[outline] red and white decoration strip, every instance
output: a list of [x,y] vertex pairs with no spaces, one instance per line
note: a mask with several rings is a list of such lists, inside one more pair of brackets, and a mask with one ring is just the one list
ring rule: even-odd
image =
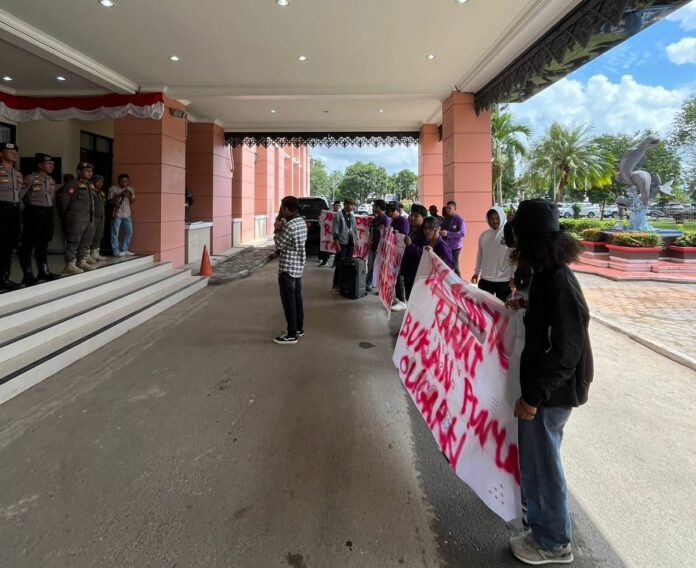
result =
[[36,97],[16,96],[0,92],[0,116],[16,122],[21,122],[35,120],[66,120],[70,119],[89,120],[97,120],[107,118],[121,118],[129,116],[159,120],[163,116],[165,107],[163,93],[149,93],[130,95],[120,95],[114,94],[98,96],[78,97],[54,97],[46,98]]

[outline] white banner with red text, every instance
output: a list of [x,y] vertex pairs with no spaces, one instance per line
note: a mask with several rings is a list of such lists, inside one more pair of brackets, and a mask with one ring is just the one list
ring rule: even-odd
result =
[[[355,215],[358,241],[354,243],[353,256],[356,258],[367,259],[369,252],[369,230],[370,216]],[[331,211],[322,211],[319,216],[320,232],[320,251],[335,254],[336,249],[332,234],[332,224],[335,213]]]
[[473,286],[464,282],[431,251],[425,250],[423,255],[396,346],[393,359],[403,383],[457,476],[470,486],[487,506],[507,522],[521,516],[520,477],[518,455],[517,420],[514,416],[514,405],[520,394],[519,367],[524,338],[522,314],[506,309],[503,303]]
[[381,234],[379,247],[375,257],[375,265],[373,281],[373,286],[378,287],[379,297],[388,312],[391,313],[391,309],[394,299],[396,285],[405,248],[404,235],[395,231],[390,227],[383,230]]

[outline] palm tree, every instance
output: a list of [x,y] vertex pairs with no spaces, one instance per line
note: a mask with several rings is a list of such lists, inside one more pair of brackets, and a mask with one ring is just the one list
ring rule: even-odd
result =
[[497,190],[497,202],[500,206],[503,200],[502,191],[502,182],[505,169],[513,163],[515,158],[521,158],[526,156],[527,148],[522,138],[529,139],[532,131],[527,125],[515,122],[511,112],[501,112],[500,108],[496,107],[491,115],[492,135],[493,174],[494,186]]
[[566,188],[602,187],[611,183],[613,171],[611,156],[590,139],[591,128],[586,125],[565,126],[555,122],[550,127],[546,135],[538,141],[532,152],[529,169],[532,178],[553,181],[553,196],[556,203],[561,202]]

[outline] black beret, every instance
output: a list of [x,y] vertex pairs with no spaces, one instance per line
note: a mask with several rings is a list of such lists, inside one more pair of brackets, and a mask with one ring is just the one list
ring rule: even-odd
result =
[[80,162],[77,166],[77,171],[79,171],[83,169],[88,169],[88,168],[93,170],[95,168],[94,167],[91,163],[87,162]]
[[99,180],[104,181],[105,178],[101,175],[99,174],[92,176],[92,180],[95,181]]
[[37,163],[39,163],[47,161],[53,161],[53,159],[51,156],[44,153],[36,153],[35,156]]
[[19,152],[19,148],[16,144],[8,142],[4,142],[6,143],[0,143],[0,151],[7,149],[10,150],[14,150],[18,152]]

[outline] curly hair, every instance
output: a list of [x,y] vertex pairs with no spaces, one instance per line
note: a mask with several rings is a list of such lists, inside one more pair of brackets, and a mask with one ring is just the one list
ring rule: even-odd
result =
[[581,246],[573,236],[566,232],[536,232],[515,232],[515,245],[511,257],[521,268],[546,269],[557,268],[574,262],[582,250]]

